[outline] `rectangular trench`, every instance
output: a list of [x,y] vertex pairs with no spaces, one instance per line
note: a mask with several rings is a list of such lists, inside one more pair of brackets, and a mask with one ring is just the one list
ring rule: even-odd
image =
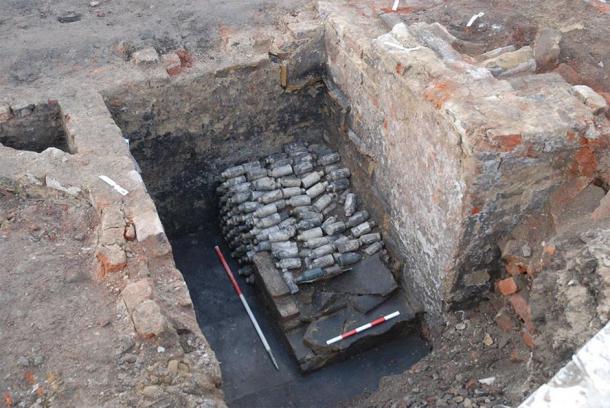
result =
[[[341,135],[338,112],[342,110],[335,94],[329,98],[328,88],[321,82],[297,92],[285,92],[277,82],[278,67],[266,58],[250,65],[235,67],[167,83],[162,81],[113,91],[105,95],[106,102],[129,144],[131,151],[142,170],[142,177],[156,205],[173,248],[174,258],[188,285],[200,327],[220,359],[224,382],[223,388],[229,405],[250,407],[287,406],[330,406],[376,389],[380,377],[402,372],[428,352],[428,347],[411,325],[402,325],[371,343],[364,344],[336,360],[342,360],[307,375],[302,374],[277,320],[258,288],[247,285],[242,277],[238,279],[261,325],[280,364],[280,372],[274,370],[213,251],[214,245],[222,242],[216,193],[220,172],[229,166],[260,158],[281,149],[282,145],[298,140],[308,143],[327,143],[340,152],[353,173],[354,187],[366,200],[373,217],[383,217],[384,205],[370,198],[365,161],[359,160],[353,147],[345,146],[351,140]],[[232,258],[229,262],[235,272],[239,267]],[[231,250],[223,243],[223,252],[228,255]]]

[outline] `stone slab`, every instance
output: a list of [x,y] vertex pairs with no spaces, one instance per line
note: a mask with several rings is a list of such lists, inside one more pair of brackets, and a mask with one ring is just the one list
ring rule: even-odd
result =
[[326,287],[326,290],[338,293],[345,293],[354,295],[375,295],[386,296],[397,289],[397,284],[391,272],[379,258],[379,254],[374,255],[365,259],[353,268],[353,270],[345,273],[329,281]]
[[[366,338],[370,338],[381,335],[388,332],[399,323],[409,321],[415,318],[415,314],[403,300],[403,294],[397,292],[378,307],[367,313],[362,313],[350,307],[321,318],[311,323],[307,328],[304,338],[305,344],[318,354],[331,354],[342,353],[357,343]],[[327,340],[344,332],[355,328],[371,321],[381,316],[394,312],[396,310],[400,311],[400,316],[385,323],[346,339],[332,345],[326,345]]]
[[362,313],[366,313],[378,306],[386,300],[386,298],[382,296],[378,295],[355,295],[350,297],[350,303],[353,308],[358,311]]

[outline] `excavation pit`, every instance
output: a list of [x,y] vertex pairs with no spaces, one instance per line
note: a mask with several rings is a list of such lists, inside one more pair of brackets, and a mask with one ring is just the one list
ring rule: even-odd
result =
[[[280,373],[275,371],[238,301],[213,251],[213,246],[221,241],[219,203],[216,190],[221,181],[221,174],[227,167],[263,158],[296,141],[308,146],[328,145],[346,158],[341,164],[350,167],[353,191],[360,196],[373,221],[384,207],[360,192],[370,184],[360,167],[353,167],[355,148],[339,147],[340,143],[352,143],[339,130],[341,104],[337,92],[319,80],[299,90],[286,91],[277,81],[279,66],[267,58],[253,64],[232,67],[194,78],[136,86],[106,94],[106,102],[129,144],[131,152],[141,169],[143,179],[156,205],[174,251],[174,258],[188,285],[199,323],[221,363],[226,397],[233,406],[268,406],[272,401],[303,402],[323,407],[374,389],[381,377],[402,371],[426,354],[428,346],[418,335],[419,309],[412,308],[393,271],[399,262],[394,256],[391,241],[386,242],[390,254],[373,253],[351,271],[321,283],[320,287],[339,285],[349,276],[360,276],[363,286],[374,286],[376,275],[367,276],[367,268],[378,271],[388,284],[383,293],[350,292],[346,284],[334,291],[314,291],[314,285],[304,285],[298,301],[299,307],[318,308],[305,316],[282,316],[282,306],[295,301],[290,293],[274,296],[266,278],[282,279],[281,272],[272,265],[265,272],[260,262],[255,262],[257,283],[251,288],[243,277],[239,280],[280,362]],[[328,347],[315,344],[397,310],[401,312],[399,318],[345,341],[343,345]],[[223,249],[227,257],[232,251],[224,242]],[[240,268],[234,260],[229,261],[235,272]],[[322,369],[310,375],[303,376],[302,372]],[[309,392],[313,386],[320,391],[314,395]],[[376,230],[386,236],[382,227]],[[343,204],[336,211],[343,212]],[[266,251],[259,256],[270,256]]]
[[0,106],[0,143],[8,147],[20,150],[39,152],[51,147],[57,148],[70,153],[69,144],[64,127],[63,118],[59,104],[53,100],[49,102],[16,107]]

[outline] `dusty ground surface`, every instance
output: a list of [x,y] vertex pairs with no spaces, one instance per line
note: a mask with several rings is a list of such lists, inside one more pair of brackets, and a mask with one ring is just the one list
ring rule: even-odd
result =
[[[308,1],[302,0],[292,0],[277,2],[258,0],[215,1],[211,0],[201,1],[185,0],[170,2],[159,0],[147,1],[135,0],[102,0],[93,8],[89,1],[77,0],[50,1],[46,0],[11,0],[4,3],[0,23],[0,87],[39,87],[51,85],[58,79],[64,81],[76,77],[93,78],[98,74],[109,70],[109,66],[123,64],[125,55],[119,50],[126,47],[133,50],[151,46],[155,47],[160,53],[184,47],[202,60],[213,59],[217,52],[225,47],[227,37],[239,30],[254,30],[262,32],[281,16],[298,8]],[[78,21],[61,23],[58,19],[71,13],[79,14]]]
[[[64,404],[68,401],[85,406],[95,405],[104,400],[104,392],[116,392],[118,368],[113,350],[117,339],[109,322],[114,318],[114,301],[105,288],[92,282],[91,239],[93,212],[86,203],[64,198],[24,199],[0,192],[0,251],[3,255],[0,277],[2,307],[0,343],[2,358],[0,373],[5,405],[11,406],[10,401],[28,406],[38,400],[42,405],[53,401]],[[84,394],[81,387],[84,379],[92,391]]]
[[0,352],[3,356],[0,365],[0,387],[2,391],[2,406],[112,407],[123,406],[160,406],[164,404],[184,406],[216,406],[217,402],[209,398],[215,386],[210,383],[208,377],[191,371],[198,363],[196,353],[188,356],[183,353],[203,348],[196,338],[183,337],[184,347],[175,348],[167,338],[146,338],[132,333],[130,317],[120,299],[120,288],[127,279],[119,274],[104,283],[95,280],[97,265],[92,256],[95,246],[94,231],[96,224],[95,212],[88,202],[52,192],[48,195],[36,197],[24,197],[0,190],[0,251],[3,255],[0,271],[0,297],[2,304]]
[[370,407],[381,407],[462,406],[466,407],[483,406],[516,406],[529,392],[527,363],[530,358],[530,350],[510,331],[504,331],[496,325],[494,318],[502,306],[502,301],[496,296],[489,301],[483,302],[477,307],[471,310],[454,313],[448,316],[447,327],[437,339],[432,352],[413,366],[403,374],[386,377],[381,381],[379,391],[353,402],[355,406]]

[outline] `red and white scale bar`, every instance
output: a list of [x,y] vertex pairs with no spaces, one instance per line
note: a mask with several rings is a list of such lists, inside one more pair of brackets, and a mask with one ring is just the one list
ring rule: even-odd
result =
[[379,325],[400,315],[400,311],[396,311],[372,321],[361,326],[346,332],[340,335],[330,339],[326,341],[327,346],[352,336]]

